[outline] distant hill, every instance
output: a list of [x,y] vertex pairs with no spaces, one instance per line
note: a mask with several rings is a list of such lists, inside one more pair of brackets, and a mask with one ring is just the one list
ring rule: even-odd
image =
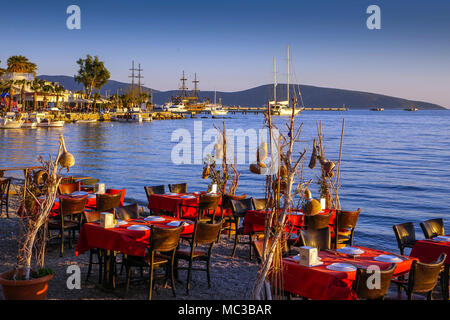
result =
[[[382,107],[386,109],[399,109],[408,108],[412,106],[422,109],[446,109],[440,105],[419,101],[415,101],[384,95],[365,92],[339,89],[319,87],[307,85],[300,85],[304,105],[308,107],[340,107],[344,105],[351,109],[368,109],[376,107]],[[241,91],[231,92],[217,92],[217,102],[221,98],[223,105],[258,106],[266,105],[268,100],[273,98],[273,84],[268,84]],[[82,90],[83,86],[79,84],[70,76],[61,76],[41,75],[37,77],[48,81],[57,82],[69,90],[74,91]],[[171,97],[180,94],[178,90],[165,91],[153,90],[153,102],[157,104],[163,104],[168,101]],[[122,89],[123,93],[130,84],[111,80],[100,90],[103,95],[108,91],[109,94],[113,94]],[[277,96],[278,100],[285,100],[286,84],[278,84],[277,89]],[[212,102],[214,99],[214,91],[200,91],[200,99],[209,98]],[[143,86],[143,90],[152,90],[152,89]]]

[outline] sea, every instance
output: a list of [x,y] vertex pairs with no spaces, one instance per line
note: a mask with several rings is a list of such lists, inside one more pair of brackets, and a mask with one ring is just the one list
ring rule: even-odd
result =
[[[415,224],[417,239],[423,238],[419,223],[424,220],[440,217],[444,218],[446,230],[450,230],[450,110],[420,110],[414,113],[401,110],[387,110],[380,112],[365,110],[343,111],[303,111],[296,119],[296,128],[301,127],[301,133],[295,144],[294,159],[306,149],[302,175],[305,180],[314,179],[310,189],[315,198],[319,197],[317,178],[320,174],[320,169],[309,170],[308,165],[314,139],[317,135],[317,125],[321,124],[324,140],[325,154],[327,159],[338,162],[342,125],[345,120],[341,161],[341,186],[339,192],[342,210],[362,210],[356,229],[354,244],[398,252],[392,225],[410,221]],[[60,133],[64,135],[68,151],[74,155],[76,162],[68,174],[85,175],[97,178],[109,188],[126,188],[126,200],[146,207],[147,203],[144,186],[187,182],[189,191],[205,191],[210,181],[202,179],[203,157],[212,151],[214,128],[224,126],[235,134],[236,141],[235,150],[240,176],[237,194],[264,198],[265,186],[265,176],[252,174],[249,170],[249,165],[255,158],[254,150],[262,138],[265,118],[262,114],[229,114],[223,117],[200,116],[178,120],[163,120],[139,123],[102,122],[81,124],[69,123],[61,128],[43,128],[10,130],[0,129],[0,167],[36,165],[39,154],[45,158],[56,157]],[[274,123],[281,132],[286,132],[287,117],[273,116]],[[22,173],[10,171],[5,175],[23,178]],[[258,140],[252,144],[255,134]]]

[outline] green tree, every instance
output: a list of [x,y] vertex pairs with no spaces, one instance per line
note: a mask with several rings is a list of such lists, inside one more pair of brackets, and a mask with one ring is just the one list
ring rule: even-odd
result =
[[94,89],[100,90],[103,85],[105,85],[110,77],[110,73],[105,67],[103,62],[99,60],[96,55],[93,59],[91,55],[87,55],[85,60],[80,58],[77,62],[79,69],[77,75],[74,76],[74,78],[78,83],[82,83],[88,95],[89,100]]

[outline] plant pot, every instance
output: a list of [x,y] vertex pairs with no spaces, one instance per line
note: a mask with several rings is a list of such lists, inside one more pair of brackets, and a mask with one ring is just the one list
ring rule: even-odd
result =
[[[52,279],[54,275],[52,274],[41,277],[28,280],[10,280],[12,275],[14,274],[14,270],[10,270],[0,274],[0,283],[3,289],[3,293],[6,300],[45,300],[47,295],[48,287],[48,282]],[[23,275],[23,270],[19,270],[19,275]]]

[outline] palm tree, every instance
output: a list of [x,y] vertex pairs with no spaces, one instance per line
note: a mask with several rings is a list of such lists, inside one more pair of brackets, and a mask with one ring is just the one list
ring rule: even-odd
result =
[[16,79],[15,84],[21,86],[21,98],[22,110],[25,111],[26,111],[26,109],[25,102],[26,104],[25,97],[25,87],[29,82],[29,80],[23,79],[19,80],[17,80]]
[[11,106],[12,100],[14,96],[15,92],[14,91],[14,87],[15,81],[13,80],[7,80],[5,83],[7,88],[8,88],[9,93],[8,106],[10,112],[11,110]]
[[38,92],[40,92],[42,88],[45,83],[45,81],[41,79],[35,78],[31,84],[31,88],[33,91],[33,108],[36,113],[37,109],[37,98]]
[[49,84],[47,83],[42,87],[42,91],[44,95],[43,101],[44,105],[44,111],[47,107],[47,94],[52,93],[54,92],[54,88],[53,84]]
[[61,85],[57,83],[56,83],[54,87],[54,91],[56,95],[56,107],[59,107],[59,99],[61,95],[65,90],[65,88]]
[[7,61],[7,67],[8,65],[7,72],[27,73],[31,73],[35,76],[37,68],[36,64],[35,64],[31,62],[24,56],[19,55],[17,56],[10,56]]

